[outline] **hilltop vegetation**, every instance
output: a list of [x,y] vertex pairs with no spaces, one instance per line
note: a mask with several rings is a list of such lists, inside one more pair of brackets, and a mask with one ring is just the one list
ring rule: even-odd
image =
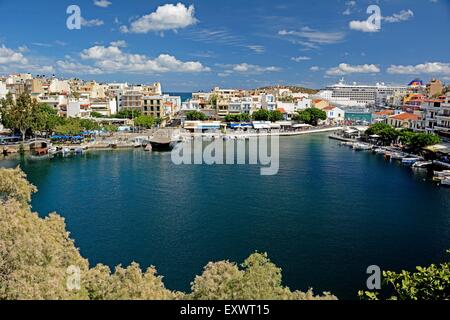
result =
[[[240,266],[228,261],[209,263],[205,268],[203,274],[195,278],[190,293],[175,292],[166,288],[161,277],[153,267],[143,271],[139,265],[134,263],[125,268],[118,265],[113,272],[108,266],[100,265],[91,268],[87,260],[82,257],[66,229],[64,219],[55,213],[50,214],[47,218],[43,219],[31,211],[30,203],[32,194],[38,190],[28,182],[24,173],[18,169],[0,169],[0,300],[26,299],[79,300],[148,300],[189,299],[207,300],[218,299],[241,300],[260,299],[269,300],[328,300],[337,298],[329,294],[315,297],[312,291],[305,292],[293,291],[282,285],[282,271],[264,254],[254,253]],[[69,290],[68,282],[68,268],[73,266],[80,269],[80,287],[76,290]]]
[[259,90],[264,90],[283,89],[288,89],[293,93],[299,93],[312,94],[310,95],[316,94],[320,91],[319,90],[307,88],[299,86],[271,86],[267,87],[264,87],[256,89]]

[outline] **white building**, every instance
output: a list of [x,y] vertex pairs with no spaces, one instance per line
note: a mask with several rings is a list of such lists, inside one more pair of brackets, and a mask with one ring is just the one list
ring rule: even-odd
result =
[[7,93],[8,95],[9,90],[7,88],[6,83],[5,83],[1,81],[0,82],[0,99],[2,99],[6,98]]
[[327,113],[327,122],[330,124],[342,124],[345,120],[345,111],[337,107],[333,106],[328,106],[323,109],[321,109]]
[[70,94],[71,90],[68,81],[60,80],[55,78],[51,80],[48,90],[50,94]]

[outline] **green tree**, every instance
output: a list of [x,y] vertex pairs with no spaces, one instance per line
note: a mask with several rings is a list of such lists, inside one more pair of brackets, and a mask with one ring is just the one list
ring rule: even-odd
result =
[[104,117],[101,113],[97,112],[91,112],[91,117],[96,118],[104,118]]
[[35,99],[32,99],[30,95],[24,93],[18,96],[14,102],[11,94],[9,93],[5,99],[3,99],[1,103],[2,107],[1,106],[2,111],[1,112],[4,126],[14,131],[20,132],[23,141],[25,140],[27,132],[32,129],[34,121],[33,115],[33,111],[36,107],[37,103]]
[[298,114],[294,116],[294,120],[302,122],[313,126],[317,126],[321,120],[323,121],[327,120],[327,116],[326,112],[317,108],[308,108],[306,109],[298,112]]
[[149,129],[153,128],[156,124],[156,120],[155,118],[151,116],[142,115],[134,119],[134,122],[136,126],[144,128]]
[[282,121],[284,118],[283,114],[279,111],[277,110],[275,111],[271,111],[270,113],[269,120],[272,122]]
[[247,122],[251,121],[251,118],[249,114],[230,114],[225,117],[225,121],[228,122]]
[[37,133],[44,134],[42,133],[51,134],[55,128],[59,125],[63,123],[63,118],[59,117],[56,110],[46,104],[36,104],[33,112],[33,116],[34,120],[32,126],[33,133]]
[[364,291],[360,291],[359,295],[361,299],[372,300],[386,299],[391,300],[431,300],[442,301],[450,299],[450,263],[446,262],[439,265],[432,264],[430,267],[417,267],[415,272],[403,271],[399,273],[388,271],[383,272],[383,282],[387,288],[385,289],[387,295],[382,296],[382,294],[377,292]]
[[268,110],[264,109],[259,109],[261,110],[258,110],[252,114],[252,118],[256,121],[269,121],[270,119],[270,113]]
[[197,111],[190,111],[185,114],[187,121],[203,121],[207,120],[207,119],[206,115],[201,112]]
[[217,94],[212,94],[214,95],[211,95],[209,99],[208,104],[214,108],[216,108],[217,107],[218,99],[219,98]]
[[400,132],[396,130],[396,129],[385,123],[378,123],[369,127],[369,129],[365,131],[367,135],[376,135],[380,136],[380,138],[384,145],[389,145],[396,142],[399,137],[400,133]]
[[306,293],[297,291],[293,292],[286,287],[282,286],[282,280],[281,269],[279,268],[269,260],[266,254],[255,253],[245,260],[240,269],[236,264],[226,261],[214,263],[210,263],[206,266],[202,275],[196,277],[192,285],[192,292],[190,298],[196,300],[323,300],[333,300],[337,298],[326,292],[323,296],[314,296],[312,290]]
[[140,116],[142,114],[140,111],[136,110],[133,111],[133,110],[126,109],[118,112],[115,117],[121,119],[133,119]]

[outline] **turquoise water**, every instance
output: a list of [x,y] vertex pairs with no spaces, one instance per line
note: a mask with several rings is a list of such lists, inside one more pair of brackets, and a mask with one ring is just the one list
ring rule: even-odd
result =
[[285,284],[294,289],[306,290],[312,286],[318,291],[331,291],[342,298],[356,298],[357,291],[365,287],[367,266],[375,264],[388,269],[412,268],[417,265],[443,261],[446,249],[450,248],[450,189],[442,189],[425,180],[425,176],[370,153],[355,152],[328,139],[326,135],[281,138],[280,173],[276,176],[260,176],[258,166],[173,166],[169,154],[146,153],[138,150],[90,153],[84,156],[36,162],[14,160],[0,161],[1,166],[14,166],[19,162],[39,191],[33,198],[33,209],[43,214],[56,211],[65,217],[70,232],[81,252],[93,264],[101,262],[112,266],[137,261],[144,267],[155,265],[168,288],[188,291],[190,283],[208,262],[226,259],[240,262],[255,250],[267,252],[273,261],[283,269]]

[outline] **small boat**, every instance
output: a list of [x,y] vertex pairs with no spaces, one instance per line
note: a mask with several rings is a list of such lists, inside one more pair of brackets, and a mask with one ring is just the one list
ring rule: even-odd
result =
[[378,149],[374,149],[374,153],[379,154],[385,154],[386,150],[385,150],[381,148],[376,148]]
[[402,164],[410,166],[414,165],[417,162],[421,160],[418,158],[403,158],[402,160]]
[[52,147],[48,149],[48,152],[50,155],[54,155],[58,153],[58,151],[59,153],[58,148],[54,147]]
[[391,152],[390,154],[390,158],[393,160],[402,160],[406,157],[401,153],[395,152]]
[[61,152],[63,156],[69,155],[71,152],[71,150],[69,148],[65,147],[66,148],[62,148]]
[[353,149],[356,151],[363,151],[372,150],[372,146],[368,144],[360,143],[356,143],[354,144],[353,145]]
[[151,144],[148,144],[145,148],[144,150],[147,152],[151,152],[152,150],[153,149]]
[[450,178],[445,178],[447,179],[442,180],[440,184],[443,186],[447,186],[450,187]]
[[81,148],[76,148],[75,151],[76,154],[83,154],[85,151],[85,149],[80,147]]
[[434,163],[431,161],[419,161],[415,163],[411,166],[414,168],[418,168],[423,169],[421,168],[426,168],[432,165]]

